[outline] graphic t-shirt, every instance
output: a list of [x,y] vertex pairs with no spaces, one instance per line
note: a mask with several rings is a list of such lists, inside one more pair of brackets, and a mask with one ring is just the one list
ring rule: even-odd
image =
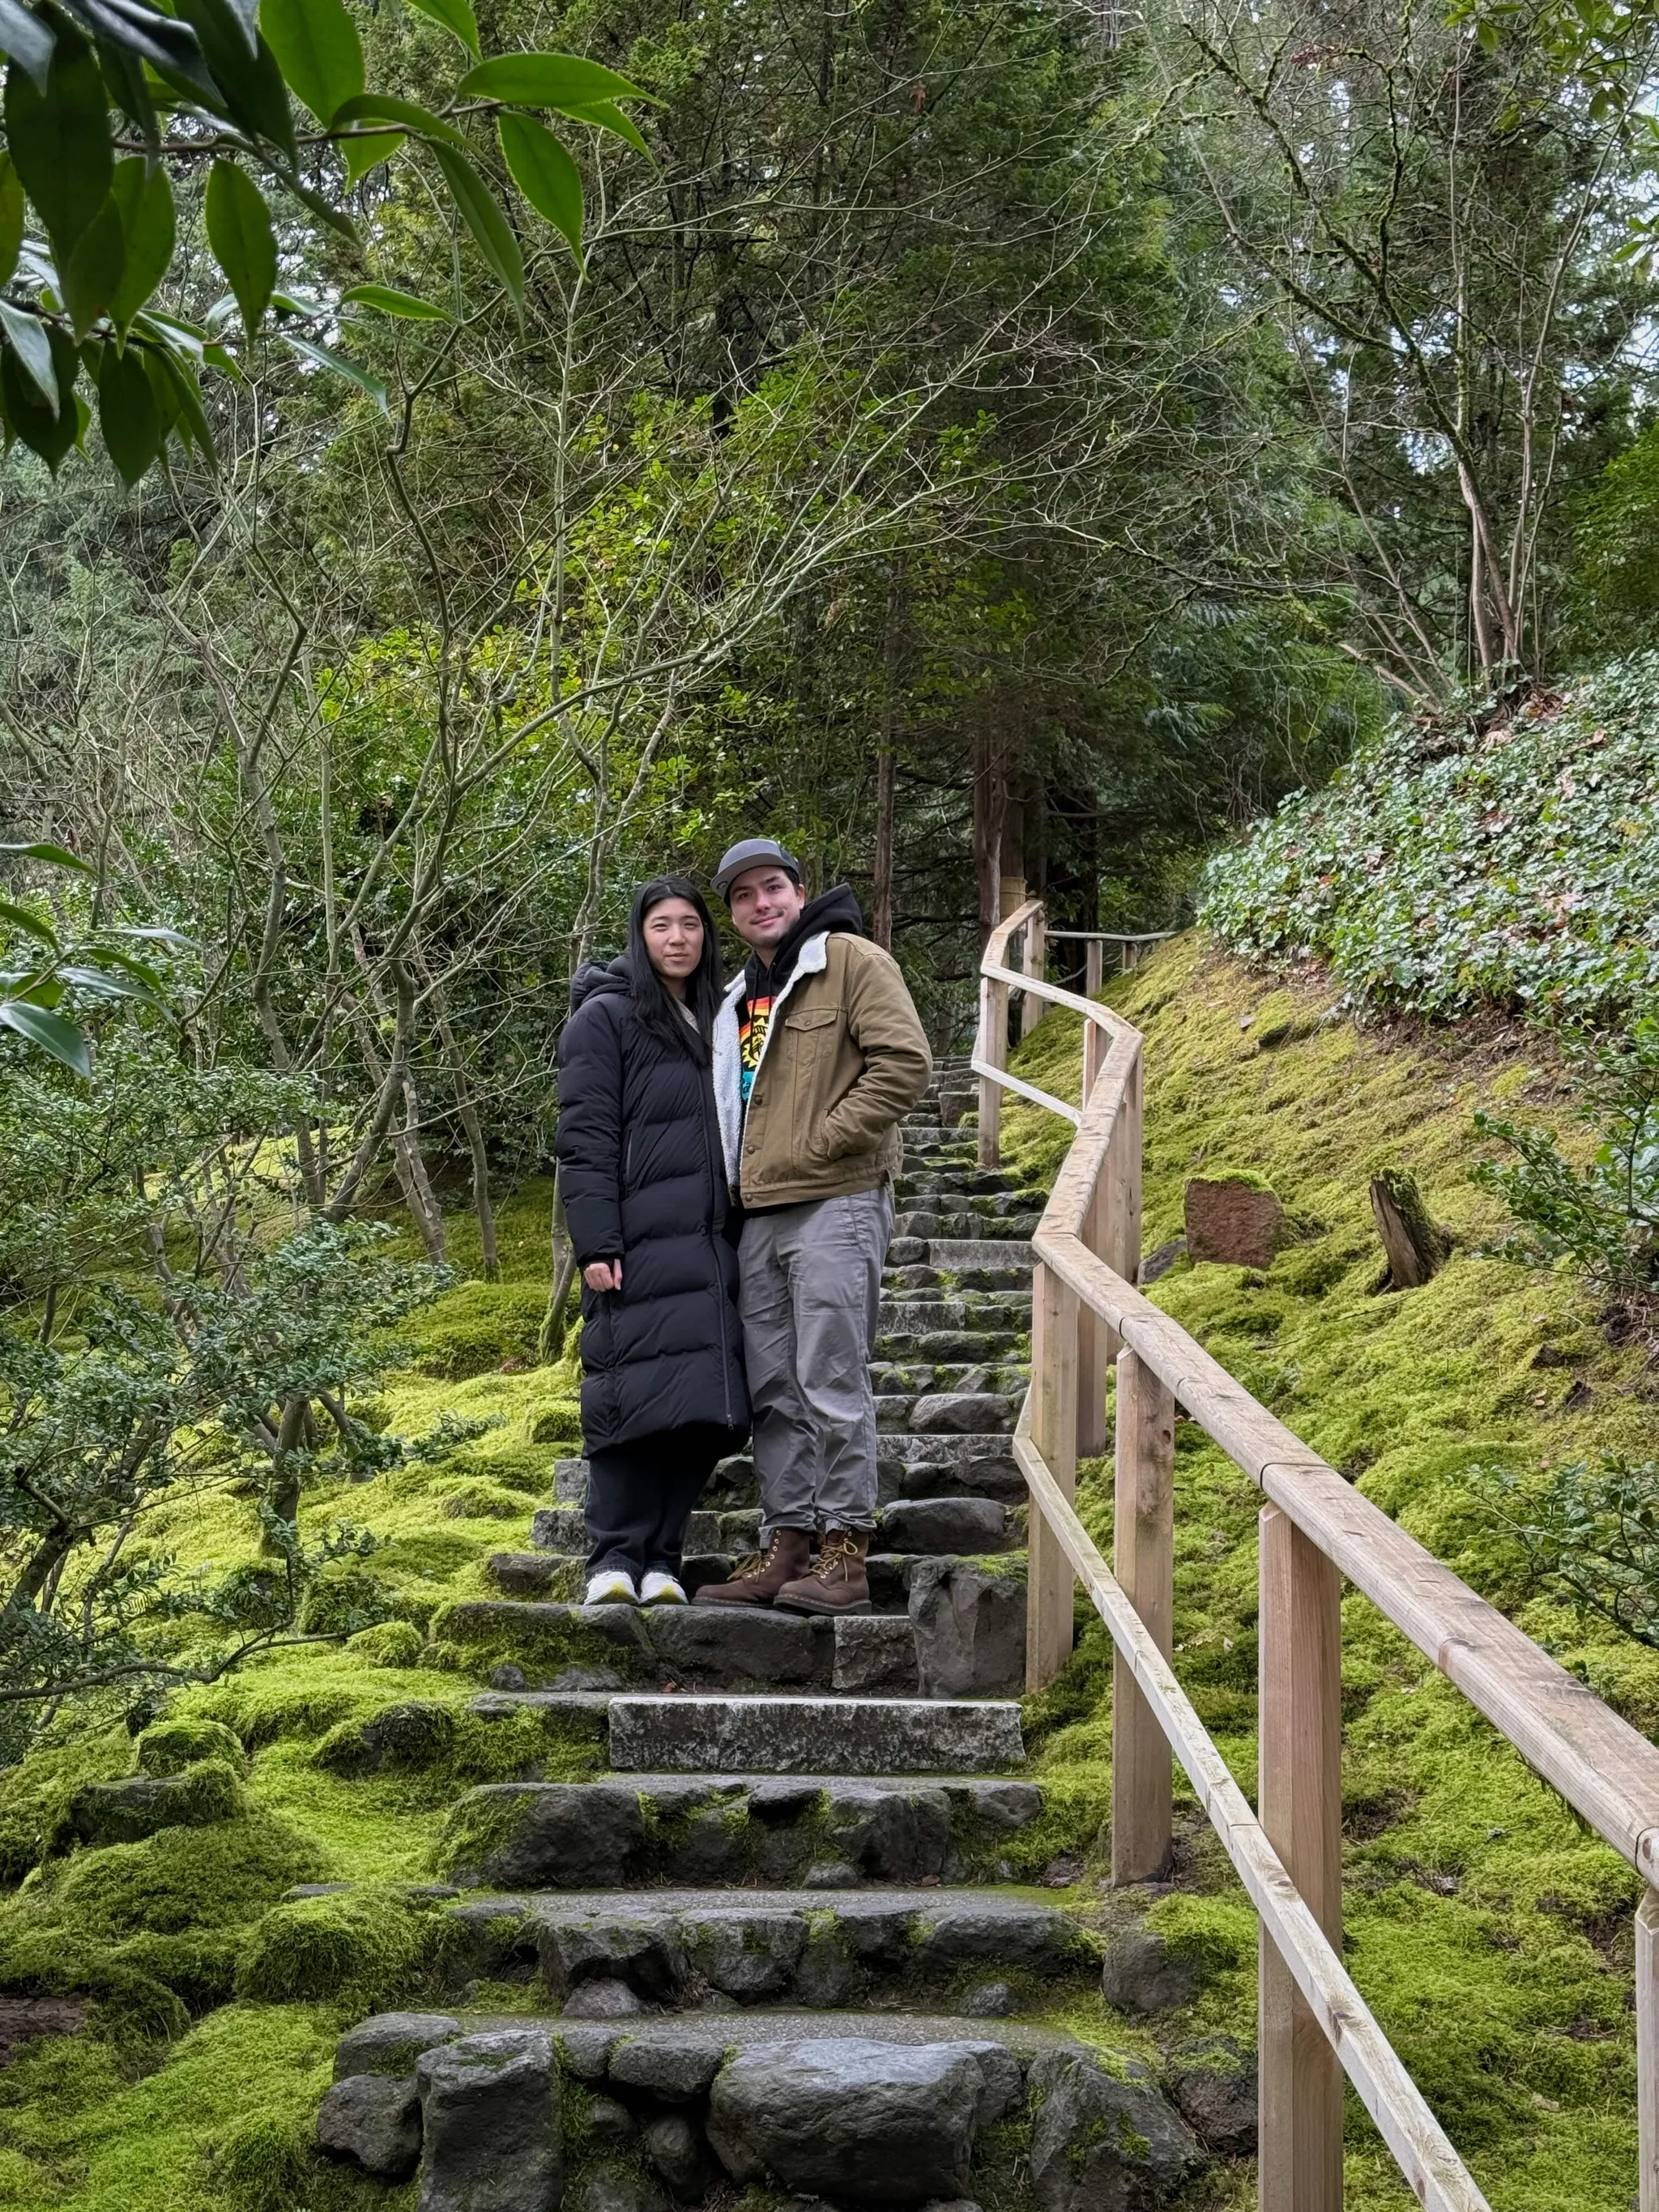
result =
[[766,1039],[774,1001],[774,994],[769,989],[763,995],[748,997],[739,1015],[738,1030],[740,1056],[740,1086],[743,1106],[746,1109]]

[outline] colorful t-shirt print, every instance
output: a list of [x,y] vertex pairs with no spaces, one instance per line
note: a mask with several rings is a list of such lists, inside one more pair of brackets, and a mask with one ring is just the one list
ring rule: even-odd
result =
[[765,996],[749,998],[739,1018],[740,1083],[742,1103],[746,1109],[765,1042],[774,1000],[770,991]]

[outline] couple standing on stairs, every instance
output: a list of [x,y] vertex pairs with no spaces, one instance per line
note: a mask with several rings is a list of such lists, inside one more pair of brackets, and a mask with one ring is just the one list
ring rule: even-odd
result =
[[750,957],[724,991],[716,931],[704,898],[686,879],[664,876],[643,885],[633,903],[627,957],[578,971],[559,1050],[558,1160],[565,1212],[582,1277],[582,1423],[587,1460],[588,1602],[685,1603],[680,1559],[688,1520],[717,1461],[738,1449],[750,1430],[762,1502],[761,1550],[726,1583],[698,1589],[696,1603],[835,1615],[870,1611],[866,1563],[878,1500],[876,1416],[869,1375],[902,1144],[898,1125],[925,1093],[933,1071],[925,1034],[896,962],[865,937],[858,903],[845,885],[808,901],[796,860],[774,840],[751,838],[726,853],[714,883]]

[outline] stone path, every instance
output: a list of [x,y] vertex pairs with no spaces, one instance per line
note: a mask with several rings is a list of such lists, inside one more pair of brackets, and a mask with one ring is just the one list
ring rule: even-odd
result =
[[[947,1061],[910,1121],[875,1364],[883,1508],[868,1617],[834,1620],[723,1610],[580,1607],[582,1463],[562,1461],[527,1548],[491,1563],[500,1597],[450,1607],[440,1630],[459,1662],[490,1683],[473,1705],[486,1717],[534,1710],[550,1730],[604,1731],[610,1773],[592,1782],[525,1780],[471,1790],[453,1808],[444,1847],[455,2010],[377,2016],[343,2038],[318,2129],[325,2148],[387,2178],[421,2169],[421,2212],[651,2212],[764,2190],[848,2205],[1041,2204],[1056,2212],[1164,2203],[1203,2162],[1198,2142],[1143,2067],[1100,2061],[1073,2038],[1018,2017],[1081,2000],[1099,1984],[1098,1950],[1061,1908],[1012,1882],[1009,1842],[1042,1820],[1042,1790],[1022,1778],[1024,1492],[1007,1442],[1026,1377],[1032,1230],[1042,1200],[1009,1173],[976,1168],[966,1063]],[[758,1528],[753,1462],[726,1462],[690,1534],[687,1584],[725,1578]],[[534,2009],[501,2012],[502,1984],[524,1991]]]

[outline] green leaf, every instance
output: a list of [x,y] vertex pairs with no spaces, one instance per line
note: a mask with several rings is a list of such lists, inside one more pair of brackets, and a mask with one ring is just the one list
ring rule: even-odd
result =
[[288,85],[325,125],[343,102],[362,93],[365,81],[364,58],[357,29],[343,0],[260,0],[259,23]]
[[176,427],[210,469],[216,469],[216,454],[204,410],[195,370],[185,361],[164,349],[145,348],[146,367],[155,385],[159,373],[165,375],[173,388],[177,404]]
[[534,118],[509,111],[501,112],[496,119],[502,153],[513,179],[531,205],[563,234],[580,256],[583,206],[581,179],[572,155],[552,132]]
[[469,142],[454,126],[426,108],[396,96],[369,93],[358,95],[343,103],[331,120],[333,128],[361,121],[384,122],[398,125],[417,136],[447,144],[464,155],[470,152]]
[[129,489],[143,476],[159,451],[164,432],[149,380],[137,349],[120,348],[112,343],[104,345],[97,378],[100,422],[105,446]]
[[388,129],[375,132],[351,132],[336,139],[335,143],[345,162],[349,185],[354,186],[377,165],[392,159],[408,142],[405,132]]
[[404,292],[371,282],[354,286],[342,295],[342,303],[370,307],[384,313],[406,319],[438,321],[453,325],[458,319],[447,308]]
[[109,307],[112,320],[124,331],[163,280],[171,264],[176,230],[173,195],[166,168],[158,165],[153,168],[139,155],[118,163],[111,194],[120,213],[125,242],[125,259],[121,281]]
[[299,357],[347,377],[373,398],[382,411],[390,411],[384,384],[368,370],[326,347],[294,333],[283,331],[283,340]]
[[258,330],[276,283],[277,256],[269,210],[256,186],[236,164],[222,161],[213,165],[205,195],[206,225],[212,252],[238,301],[245,331],[250,341]]
[[468,0],[410,0],[410,4],[422,13],[449,31],[476,57],[480,53],[480,43],[475,16]]
[[106,93],[90,46],[65,23],[59,28],[44,94],[24,70],[8,70],[3,108],[9,151],[22,185],[46,224],[60,272],[76,243],[106,201],[112,169]]
[[467,73],[458,88],[461,96],[497,100],[515,105],[556,109],[623,97],[647,97],[639,87],[603,65],[576,57],[551,53],[521,53],[490,58]]
[[471,161],[441,143],[433,145],[433,152],[442,170],[458,208],[485,256],[517,305],[522,305],[523,267],[520,246],[494,198]]
[[11,57],[28,73],[40,90],[46,90],[53,46],[52,32],[47,21],[17,0],[0,0],[0,53]]
[[355,224],[328,198],[303,183],[296,174],[288,173],[283,178],[287,189],[328,228],[355,246],[358,243]]
[[76,965],[62,967],[58,972],[61,980],[69,986],[98,995],[137,1001],[157,1006],[162,1003],[153,990],[118,971]]
[[11,901],[0,899],[0,922],[21,930],[43,942],[54,951],[58,949],[58,941],[55,931],[48,922],[31,910]]
[[648,146],[634,122],[611,101],[599,101],[562,106],[559,112],[577,121],[583,122],[620,137],[647,158],[652,158]]
[[66,264],[60,265],[61,289],[77,338],[84,338],[94,322],[108,309],[120,286],[125,265],[125,241],[120,211],[112,195],[79,238]]
[[0,1025],[13,1030],[83,1077],[90,1075],[90,1054],[85,1035],[74,1023],[58,1014],[19,1000],[0,1001]]
[[280,68],[268,42],[262,36],[250,40],[246,24],[228,0],[177,0],[179,12],[195,29],[228,113],[244,130],[279,147],[292,165],[298,160],[288,94]]
[[[111,99],[139,130],[154,160],[161,160],[160,125],[150,84],[139,58],[125,47],[101,40],[98,46],[100,66]],[[216,101],[217,95],[198,53],[197,67],[204,81],[201,99]]]
[[0,857],[32,859],[50,866],[73,870],[88,875],[95,874],[95,870],[88,863],[59,844],[49,841],[21,843],[0,843]]
[[24,197],[21,185],[9,156],[0,149],[0,284],[9,282],[16,267],[24,229]]
[[58,384],[47,328],[38,318],[0,299],[0,325],[9,347],[16,352],[20,364],[55,416],[58,403]]
[[48,333],[58,384],[58,399],[56,410],[47,406],[20,365],[14,347],[0,349],[0,393],[7,416],[16,434],[55,473],[65,456],[80,438],[82,418],[73,392],[80,365],[78,351],[67,333],[53,326]]

